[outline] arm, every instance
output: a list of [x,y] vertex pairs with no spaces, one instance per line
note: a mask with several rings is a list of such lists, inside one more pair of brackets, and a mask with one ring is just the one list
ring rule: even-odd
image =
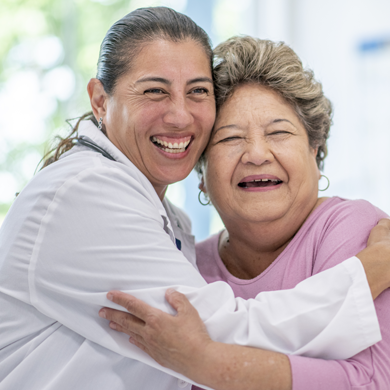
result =
[[[291,369],[287,356],[278,353],[245,347],[224,344],[212,341],[196,310],[191,306],[185,296],[177,292],[167,291],[166,298],[178,313],[174,317],[161,312],[126,294],[114,291],[109,294],[109,298],[132,313],[137,317],[129,316],[124,312],[105,308],[99,312],[102,317],[111,320],[110,327],[131,336],[130,341],[146,352],[162,365],[181,373],[194,381],[216,389],[227,390],[239,388],[248,390],[255,389],[267,389],[290,390],[292,385]],[[366,271],[370,275],[372,295],[378,294],[389,285],[390,233],[390,219],[381,220],[371,232],[368,242],[368,248],[358,254]],[[318,370],[324,362],[317,359],[298,358],[292,362],[294,368],[301,363],[311,365]],[[339,388],[340,383],[336,380],[332,388]],[[306,375],[298,377],[305,381]],[[337,363],[327,362],[331,365]]]
[[[194,268],[174,246],[169,236],[165,233],[158,209],[146,189],[141,187],[138,181],[120,170],[103,166],[98,169],[85,170],[63,184],[57,191],[42,221],[29,267],[29,283],[31,304],[44,314],[58,321],[82,336],[123,356],[133,358],[157,368],[161,369],[153,359],[129,343],[126,336],[108,329],[105,322],[96,315],[101,306],[119,307],[106,300],[106,292],[114,288],[130,293],[156,307],[170,313],[174,312],[164,299],[164,292],[169,287],[179,287],[198,311],[213,339],[224,342],[255,346],[290,353],[307,353],[310,357],[332,353],[326,334],[332,335],[335,329],[339,329],[348,348],[336,351],[352,355],[379,339],[375,314],[363,322],[356,307],[359,301],[366,303],[373,314],[372,304],[364,274],[352,258],[350,268],[341,266],[338,271],[330,270],[327,279],[320,276],[314,284],[316,289],[322,286],[321,302],[329,309],[326,316],[319,316],[313,309],[317,304],[302,305],[292,310],[291,301],[305,302],[299,289],[287,299],[283,292],[268,293],[255,300],[246,301],[235,298],[229,286],[221,282],[208,285]],[[289,328],[313,320],[313,332],[297,338]],[[336,291],[330,290],[328,280],[339,280],[340,288]],[[349,318],[354,319],[354,327],[347,329],[342,324]],[[275,332],[275,322],[281,324]]]
[[102,309],[98,315],[116,322],[110,322],[110,328],[130,335],[130,342],[146,352],[160,364],[184,375],[193,381],[217,390],[234,390],[238,389],[247,390],[291,390],[291,373],[290,364],[287,356],[279,353],[253,348],[227,344],[212,341],[198,313],[183,294],[170,289],[166,294],[166,299],[177,312],[176,316],[172,316],[152,307],[137,299],[119,291],[113,291],[108,294],[109,299],[131,312],[135,316],[130,316],[123,312],[107,308]]
[[363,265],[370,288],[373,299],[377,298],[383,291],[389,287],[390,273],[390,267],[388,266],[390,257],[390,219],[381,219],[375,227],[371,231],[367,244],[367,248],[364,249],[355,256],[359,258]]

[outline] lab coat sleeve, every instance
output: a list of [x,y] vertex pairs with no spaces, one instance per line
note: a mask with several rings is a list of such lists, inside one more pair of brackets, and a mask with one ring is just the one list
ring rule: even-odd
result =
[[56,192],[43,217],[30,262],[28,279],[31,303],[41,312],[86,338],[124,356],[136,359],[171,374],[179,375],[161,367],[142,351],[129,343],[126,335],[111,330],[106,321],[97,315],[102,305],[119,308],[106,299],[106,293],[112,289],[122,290],[139,298],[156,307],[171,313],[173,309],[165,301],[164,294],[167,287],[173,287],[184,293],[196,308],[205,323],[212,338],[221,342],[234,343],[288,353],[298,353],[314,357],[347,358],[381,339],[369,289],[362,266],[356,258],[303,282],[293,290],[261,293],[256,298],[246,301],[235,297],[228,285],[222,282],[207,285],[203,278],[175,247],[169,236],[163,229],[163,223],[157,209],[142,186],[123,170],[102,166],[84,170],[65,182]]

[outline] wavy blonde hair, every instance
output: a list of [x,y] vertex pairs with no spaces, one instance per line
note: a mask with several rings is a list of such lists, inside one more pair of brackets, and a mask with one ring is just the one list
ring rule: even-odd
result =
[[[302,62],[293,50],[282,42],[274,42],[246,36],[235,36],[217,46],[214,50],[214,73],[217,110],[231,97],[237,87],[246,83],[256,83],[267,87],[279,93],[293,108],[307,131],[310,146],[318,149],[316,160],[318,167],[322,169],[324,160],[327,154],[327,147],[326,143],[332,121],[332,104],[324,95],[321,83],[316,80],[312,71],[303,68]],[[200,173],[205,157],[203,153],[196,170]]]

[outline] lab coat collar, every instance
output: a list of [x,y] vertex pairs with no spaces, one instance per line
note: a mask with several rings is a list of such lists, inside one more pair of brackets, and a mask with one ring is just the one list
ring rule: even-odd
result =
[[128,166],[134,167],[134,164],[113,144],[95,125],[90,119],[86,121],[81,121],[79,125],[78,132],[79,136],[83,137],[87,137],[110,154],[116,161],[124,164]]
[[123,164],[129,167],[133,170],[136,170],[138,179],[147,190],[150,195],[152,196],[155,203],[164,222],[164,228],[175,244],[175,238],[174,231],[170,219],[164,206],[151,183],[143,173],[119,150],[96,126],[90,119],[79,123],[78,134],[81,137],[87,137],[111,155],[115,160],[115,161]]

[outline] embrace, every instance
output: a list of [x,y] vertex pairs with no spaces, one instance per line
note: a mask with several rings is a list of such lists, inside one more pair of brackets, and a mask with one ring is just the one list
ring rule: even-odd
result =
[[[111,26],[101,45],[96,77],[87,86],[92,112],[83,115],[70,133],[45,161],[44,166],[15,200],[0,230],[0,390],[167,390],[185,388],[291,390],[385,390],[390,388],[390,291],[390,223],[385,213],[365,201],[318,197],[318,184],[327,150],[326,144],[331,124],[332,107],[320,84],[288,45],[249,37],[233,37],[212,50],[207,34],[186,16],[164,7],[137,9]],[[227,229],[195,245],[188,216],[164,198],[167,186],[185,178],[194,167],[199,173],[202,198],[214,205]]]

